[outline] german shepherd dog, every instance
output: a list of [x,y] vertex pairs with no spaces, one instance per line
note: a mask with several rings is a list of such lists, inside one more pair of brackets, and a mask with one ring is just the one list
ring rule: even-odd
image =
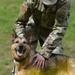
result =
[[35,51],[31,51],[28,42],[27,44],[27,40],[24,38],[18,37],[15,32],[16,31],[13,31],[12,38],[12,44],[11,49],[12,55],[14,59],[14,66],[15,64],[14,70],[14,74],[12,75],[75,75],[75,59],[73,58],[68,57],[68,56],[56,54],[52,54],[52,55],[49,59],[45,61],[45,68],[43,69],[37,69],[37,68],[32,66],[33,62],[34,62],[33,57],[36,52]]

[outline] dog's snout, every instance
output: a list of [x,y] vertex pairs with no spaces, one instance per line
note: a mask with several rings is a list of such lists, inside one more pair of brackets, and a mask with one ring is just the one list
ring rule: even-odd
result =
[[23,50],[24,48],[23,44],[19,44],[15,49],[17,51]]
[[23,48],[23,44],[19,44],[19,48],[23,49],[21,48]]
[[14,49],[20,53],[23,53],[27,50],[26,49],[24,45],[20,43],[20,44]]

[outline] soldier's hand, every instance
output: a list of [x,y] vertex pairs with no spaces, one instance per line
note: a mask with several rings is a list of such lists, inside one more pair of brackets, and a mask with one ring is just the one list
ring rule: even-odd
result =
[[34,55],[33,59],[35,59],[35,60],[32,66],[35,66],[36,68],[40,68],[44,69],[45,63],[45,58],[41,55],[37,53],[37,54]]

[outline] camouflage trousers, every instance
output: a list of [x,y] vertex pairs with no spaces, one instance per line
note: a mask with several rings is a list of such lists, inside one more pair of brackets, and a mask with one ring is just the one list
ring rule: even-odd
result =
[[[25,29],[26,31],[31,30],[32,43],[31,41],[30,46],[32,50],[36,50],[37,44],[39,39],[39,41],[41,48],[44,43],[46,39],[50,33],[51,31],[52,33],[52,29],[48,29],[41,26],[40,27],[40,23],[39,26],[36,22],[36,24],[32,21],[30,20],[27,25]],[[63,50],[62,43],[61,41],[60,44],[54,49],[52,53],[59,54],[63,54]]]

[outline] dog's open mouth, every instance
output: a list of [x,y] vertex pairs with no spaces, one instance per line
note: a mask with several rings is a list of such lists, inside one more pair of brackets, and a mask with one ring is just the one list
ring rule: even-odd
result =
[[20,57],[23,56],[24,52],[25,54],[26,48],[25,47],[19,48],[21,47],[16,47],[15,50],[16,50],[16,54]]
[[19,57],[21,57],[25,52],[25,50],[20,51],[22,50],[20,50],[16,52]]

